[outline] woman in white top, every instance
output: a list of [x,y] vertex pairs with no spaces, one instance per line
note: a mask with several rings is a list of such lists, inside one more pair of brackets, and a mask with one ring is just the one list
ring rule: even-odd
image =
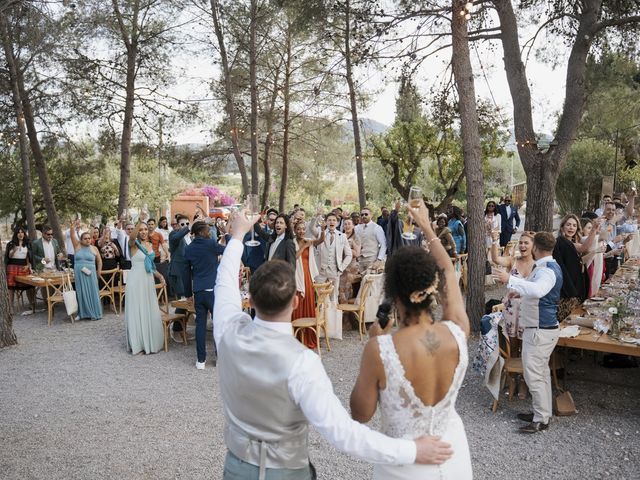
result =
[[27,233],[23,228],[19,227],[14,230],[12,240],[6,245],[5,260],[5,264],[8,288],[11,293],[10,298],[12,309],[16,290],[24,290],[33,291],[31,286],[17,282],[15,277],[21,275],[28,275],[31,271],[30,245]]
[[501,233],[501,217],[498,213],[496,203],[493,201],[489,201],[486,205],[484,218],[485,222],[485,243],[487,248],[490,248],[492,244],[493,232]]
[[[379,402],[381,412],[382,432],[392,437],[409,439],[427,435],[437,435],[452,446],[454,456],[442,465],[374,466],[374,479],[386,480],[443,479],[463,480],[472,478],[471,460],[463,423],[455,409],[455,403],[467,366],[467,338],[469,334],[469,323],[453,266],[449,256],[431,227],[427,207],[421,202],[418,214],[411,213],[416,223],[424,232],[430,253],[415,245],[399,248],[387,262],[385,268],[385,293],[396,309],[400,327],[393,335],[384,334],[377,323],[369,329],[371,338],[364,349],[359,375],[351,395],[351,412],[354,419],[365,423],[373,416]],[[432,315],[437,295],[443,309],[442,320],[437,322]]]

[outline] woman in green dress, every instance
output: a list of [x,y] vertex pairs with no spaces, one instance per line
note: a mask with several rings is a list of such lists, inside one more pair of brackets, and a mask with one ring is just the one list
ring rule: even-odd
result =
[[74,261],[74,269],[75,287],[78,306],[78,319],[82,319],[86,318],[96,320],[101,319],[103,315],[103,311],[100,299],[98,279],[102,268],[102,262],[100,254],[96,247],[91,245],[92,237],[91,232],[85,232],[80,235],[79,241],[76,234],[76,229],[79,225],[70,224],[70,238],[74,247],[75,252]]
[[163,285],[165,280],[160,273],[155,270],[153,249],[148,237],[147,224],[139,221],[128,240],[131,254],[131,269],[127,275],[125,295],[125,321],[127,332],[128,347],[132,354],[145,353],[156,353],[163,348],[164,336],[159,305],[155,287],[154,276]]

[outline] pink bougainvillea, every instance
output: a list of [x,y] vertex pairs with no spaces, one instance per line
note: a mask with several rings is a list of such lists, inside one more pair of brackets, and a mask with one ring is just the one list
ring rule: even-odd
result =
[[236,202],[234,198],[221,190],[217,187],[209,185],[197,185],[184,191],[182,194],[189,196],[199,196],[203,195],[209,197],[211,207],[222,206],[229,206],[235,204]]

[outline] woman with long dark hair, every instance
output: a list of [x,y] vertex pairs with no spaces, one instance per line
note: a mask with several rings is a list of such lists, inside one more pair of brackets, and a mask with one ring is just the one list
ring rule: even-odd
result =
[[28,275],[31,271],[31,263],[30,244],[27,232],[22,227],[17,227],[14,231],[11,241],[6,245],[5,260],[5,264],[7,280],[7,285],[10,292],[10,300],[12,308],[16,291],[33,289],[28,285],[22,284],[16,281],[16,276],[23,275]]
[[262,229],[257,222],[254,227],[255,233],[266,241],[265,258],[266,261],[279,259],[289,263],[295,271],[297,261],[295,244],[292,235],[292,231],[290,223],[289,216],[281,213],[275,218],[274,232],[270,235]]

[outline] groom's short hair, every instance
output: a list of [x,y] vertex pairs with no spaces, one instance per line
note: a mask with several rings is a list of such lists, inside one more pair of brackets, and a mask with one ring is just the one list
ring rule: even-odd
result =
[[276,315],[283,311],[291,302],[296,292],[295,272],[289,263],[282,260],[271,260],[261,265],[252,276],[250,281],[249,290],[252,299],[256,309],[261,314],[270,315]]

